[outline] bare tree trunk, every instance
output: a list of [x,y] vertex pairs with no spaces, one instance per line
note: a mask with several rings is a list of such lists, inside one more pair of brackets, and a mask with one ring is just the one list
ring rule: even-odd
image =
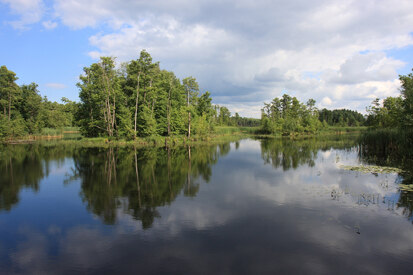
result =
[[151,114],[151,119],[153,116],[154,110],[154,106],[156,101],[155,97],[153,100]]
[[[191,127],[191,114],[189,110],[188,111],[188,141],[190,137]],[[189,90],[188,88],[187,95],[187,106],[189,109]]]
[[171,134],[170,119],[171,113],[170,115],[171,109],[171,94],[172,84],[170,81],[170,86],[168,96],[167,114],[167,132],[169,137]]
[[11,116],[11,91],[9,91],[9,99],[8,114],[8,119],[10,122]]
[[137,84],[137,92],[135,104],[135,108],[134,125],[134,136],[136,140],[137,126],[137,117],[138,111],[139,95],[139,91],[140,76],[141,72],[138,73]]
[[189,110],[188,115],[188,140],[190,139],[191,129],[191,113]]
[[113,99],[113,107],[112,109],[113,113],[112,118],[112,123],[111,128],[112,126],[111,130],[112,128],[112,136],[114,133],[116,121],[116,97],[114,94]]

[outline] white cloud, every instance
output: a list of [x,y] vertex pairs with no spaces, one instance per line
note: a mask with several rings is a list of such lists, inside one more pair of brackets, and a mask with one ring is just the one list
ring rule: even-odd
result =
[[66,85],[59,83],[48,83],[44,85],[49,88],[58,90],[65,89],[66,87]]
[[50,20],[46,21],[43,21],[42,24],[46,30],[47,29],[50,30],[56,28],[58,24],[56,23],[58,22],[54,22]]
[[322,106],[327,107],[331,106],[332,102],[332,100],[328,97],[324,97],[321,102]]
[[19,29],[23,30],[28,28],[28,25],[39,22],[43,16],[45,9],[44,5],[42,0],[0,0],[1,3],[8,4],[12,12],[20,17],[21,19],[9,22],[15,29]]
[[[193,76],[198,79],[202,88],[211,92],[215,103],[232,107],[242,115],[259,116],[259,110],[251,109],[286,92],[298,97],[302,102],[312,97],[323,105],[333,108],[340,107],[364,109],[375,95],[394,95],[398,94],[397,71],[406,63],[387,56],[386,50],[399,48],[413,44],[413,17],[411,13],[413,2],[403,0],[387,1],[315,0],[263,1],[174,0],[132,1],[88,0],[56,0],[53,7],[56,18],[73,29],[96,28],[96,33],[90,37],[89,42],[95,48],[88,53],[94,59],[104,55],[117,56],[119,61],[127,61],[138,57],[140,50],[146,49],[162,67],[176,72],[179,77]],[[318,77],[307,77],[311,74]]]
[[390,81],[397,78],[397,69],[403,66],[404,62],[386,57],[384,53],[371,53],[367,54],[357,54],[351,57],[343,63],[338,71],[333,71],[327,75],[328,80],[334,83],[347,84],[353,84],[362,83],[368,81]]

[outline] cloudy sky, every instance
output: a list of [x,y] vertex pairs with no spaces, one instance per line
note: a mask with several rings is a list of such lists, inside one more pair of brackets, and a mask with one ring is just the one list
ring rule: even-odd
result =
[[360,1],[336,0],[271,0],[101,0],[0,0],[0,65],[5,65],[19,76],[19,84],[34,82],[38,83],[41,94],[58,101],[62,97],[78,100],[76,84],[83,68],[97,61],[100,56],[116,56],[119,62],[128,61],[138,58],[140,50],[146,49],[156,61],[160,61],[161,68],[174,71],[180,79],[191,75],[199,81],[202,91],[210,90],[215,104],[227,106],[232,113],[238,112],[243,116],[259,117],[262,104],[285,93],[295,96],[302,102],[314,97],[319,108],[349,108],[363,112],[373,99],[399,95],[398,75],[410,73],[413,66],[413,0],[366,0]]

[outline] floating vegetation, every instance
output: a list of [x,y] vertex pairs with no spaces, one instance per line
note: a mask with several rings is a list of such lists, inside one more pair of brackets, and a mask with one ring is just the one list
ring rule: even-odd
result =
[[398,168],[382,166],[363,166],[365,165],[354,166],[340,165],[339,167],[342,169],[354,171],[358,171],[364,173],[371,173],[376,175],[379,174],[384,174],[401,173],[404,171]]

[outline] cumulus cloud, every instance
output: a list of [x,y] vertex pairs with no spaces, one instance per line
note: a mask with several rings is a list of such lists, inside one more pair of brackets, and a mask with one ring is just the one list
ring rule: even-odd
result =
[[22,30],[27,29],[29,25],[40,21],[45,11],[45,8],[42,0],[0,0],[1,3],[8,4],[12,12],[20,17],[18,20],[8,22],[16,29],[20,29]]
[[[162,67],[175,72],[180,77],[193,76],[197,78],[203,90],[210,90],[216,104],[231,106],[241,114],[259,116],[259,112],[251,109],[285,92],[296,96],[303,101],[313,97],[319,103],[328,96],[330,108],[345,107],[363,110],[375,95],[395,95],[399,92],[396,83],[398,69],[406,65],[403,61],[389,57],[385,51],[413,45],[413,18],[410,12],[413,8],[413,2],[404,0],[386,1],[317,0],[313,1],[297,0],[282,1],[216,0],[164,0],[142,1],[124,0],[120,1],[100,0],[54,0],[53,13],[56,19],[44,26],[54,27],[56,20],[73,29],[91,28],[97,32],[88,39],[92,48],[88,53],[94,60],[104,55],[117,56],[119,61],[126,61],[137,58],[141,49],[146,49]],[[13,1],[0,0],[9,3]]]
[[50,20],[46,21],[43,21],[42,24],[44,28],[50,30],[56,28],[58,24],[56,23],[58,22],[54,22]]
[[370,53],[368,54],[356,54],[345,61],[340,67],[339,71],[333,71],[329,74],[327,74],[327,79],[333,83],[346,84],[356,84],[371,81],[390,81],[397,78],[397,69],[403,66],[405,63],[399,60],[395,60],[391,58],[387,58],[384,53]]

